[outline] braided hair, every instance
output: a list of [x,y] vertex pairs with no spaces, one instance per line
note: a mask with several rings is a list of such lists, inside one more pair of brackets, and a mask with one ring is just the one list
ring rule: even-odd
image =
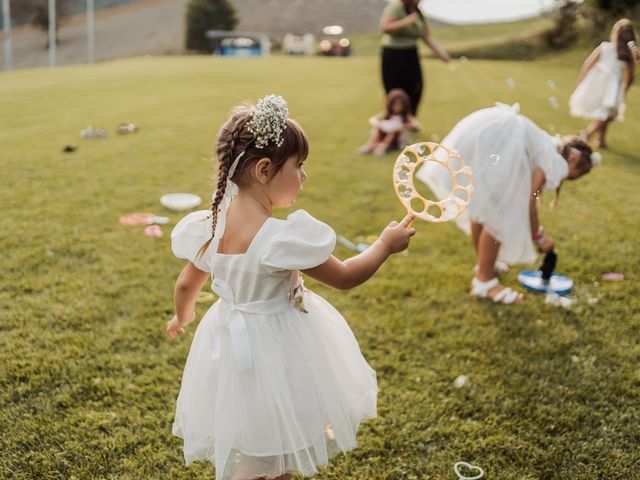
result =
[[[228,180],[232,180],[241,187],[251,181],[249,173],[250,167],[262,158],[269,158],[272,163],[272,174],[278,173],[291,156],[295,156],[300,159],[306,159],[309,150],[307,137],[303,129],[295,120],[288,118],[286,122],[287,126],[282,135],[283,141],[280,146],[271,143],[261,148],[256,147],[254,134],[249,131],[248,124],[252,117],[253,110],[251,105],[240,105],[233,110],[230,117],[220,130],[215,147],[215,155],[218,161],[218,168],[215,194],[212,199],[211,208],[212,223],[211,236],[198,252],[198,256],[202,256],[214,238],[221,204],[225,194]],[[236,158],[242,155],[232,177],[228,178],[229,171]]]

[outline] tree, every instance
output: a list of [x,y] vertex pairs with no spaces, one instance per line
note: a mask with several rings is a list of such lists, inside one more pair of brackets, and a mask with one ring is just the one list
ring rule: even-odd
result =
[[227,0],[190,0],[186,12],[186,48],[192,50],[203,52],[207,52],[210,50],[208,41],[205,36],[206,31],[214,29],[221,30],[233,30],[238,22],[236,11],[233,5]]
[[[15,0],[11,2],[11,11],[12,17],[16,19],[19,23],[28,23],[44,31],[48,31],[49,27],[49,0]],[[56,4],[56,42],[59,27],[59,23],[61,19],[69,14],[71,4],[73,0],[55,0]]]
[[579,5],[576,1],[569,0],[562,3],[555,13],[555,24],[553,28],[547,32],[546,37],[547,44],[553,48],[564,48],[569,46],[577,40],[578,36],[577,22]]

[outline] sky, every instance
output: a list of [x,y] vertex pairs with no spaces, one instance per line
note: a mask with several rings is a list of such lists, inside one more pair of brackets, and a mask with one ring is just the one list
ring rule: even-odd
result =
[[422,0],[420,7],[427,16],[452,23],[481,23],[495,21],[505,21],[534,16],[555,3],[555,0]]

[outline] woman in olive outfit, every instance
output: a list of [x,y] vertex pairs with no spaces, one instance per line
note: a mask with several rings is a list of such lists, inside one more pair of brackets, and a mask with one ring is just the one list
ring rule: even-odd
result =
[[382,49],[382,74],[384,86],[386,93],[395,88],[401,88],[409,95],[414,115],[416,113],[422,92],[423,82],[417,47],[417,39],[422,38],[438,57],[446,63],[450,62],[450,58],[446,51],[432,37],[426,20],[418,8],[419,0],[390,0],[385,8],[380,21],[380,29],[384,34],[381,41]]

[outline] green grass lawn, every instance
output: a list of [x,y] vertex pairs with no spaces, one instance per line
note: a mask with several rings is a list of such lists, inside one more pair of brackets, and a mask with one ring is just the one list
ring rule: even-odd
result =
[[[367,118],[383,105],[376,57],[343,59],[309,58],[224,59],[205,57],[134,58],[95,65],[23,71],[0,75],[0,154],[4,184],[0,197],[4,212],[0,237],[3,260],[0,278],[0,479],[212,479],[212,467],[203,463],[185,469],[179,440],[171,436],[174,404],[194,328],[176,342],[166,340],[163,327],[172,314],[172,288],[183,263],[171,255],[168,227],[162,239],[145,238],[140,227],[120,227],[117,217],[126,212],[147,211],[170,216],[173,225],[182,216],[162,209],[157,199],[166,192],[187,191],[210,197],[212,165],[209,159],[213,137],[233,104],[274,92],[287,97],[291,113],[310,134],[309,180],[297,204],[352,239],[377,233],[390,221],[404,215],[391,186],[392,155],[379,159],[354,154],[368,135]],[[541,222],[558,243],[559,271],[575,279],[577,304],[569,311],[545,305],[540,296],[530,295],[521,306],[501,307],[474,300],[467,294],[474,260],[469,240],[452,224],[417,223],[418,232],[406,256],[394,256],[371,281],[345,294],[308,282],[345,315],[379,379],[379,418],[362,425],[358,450],[337,459],[316,478],[348,480],[454,479],[453,464],[461,459],[484,467],[487,479],[625,479],[637,477],[640,466],[640,300],[638,238],[640,163],[640,88],[630,90],[626,121],[612,126],[603,164],[586,178],[564,186],[559,209],[541,206]],[[523,112],[543,127],[558,132],[577,132],[585,123],[569,117],[566,105],[577,74],[577,61],[551,60],[530,62],[469,61],[450,68],[432,59],[424,63],[427,87],[419,118],[425,129],[419,139],[442,138],[461,117],[496,101],[521,103]],[[79,140],[78,131],[88,125],[109,127],[108,139]],[[140,133],[119,137],[113,131],[121,120],[138,123]],[[623,283],[604,283],[600,275],[611,270],[626,274]],[[469,385],[458,390],[451,384],[458,375],[468,375]],[[69,142],[80,146],[72,155],[60,151]],[[556,95],[562,108],[553,111],[547,99]],[[515,286],[517,267],[503,281]],[[351,253],[338,246],[335,254],[344,259]],[[513,91],[504,84],[508,76],[517,82]],[[546,80],[553,79],[557,90],[549,90]]]

